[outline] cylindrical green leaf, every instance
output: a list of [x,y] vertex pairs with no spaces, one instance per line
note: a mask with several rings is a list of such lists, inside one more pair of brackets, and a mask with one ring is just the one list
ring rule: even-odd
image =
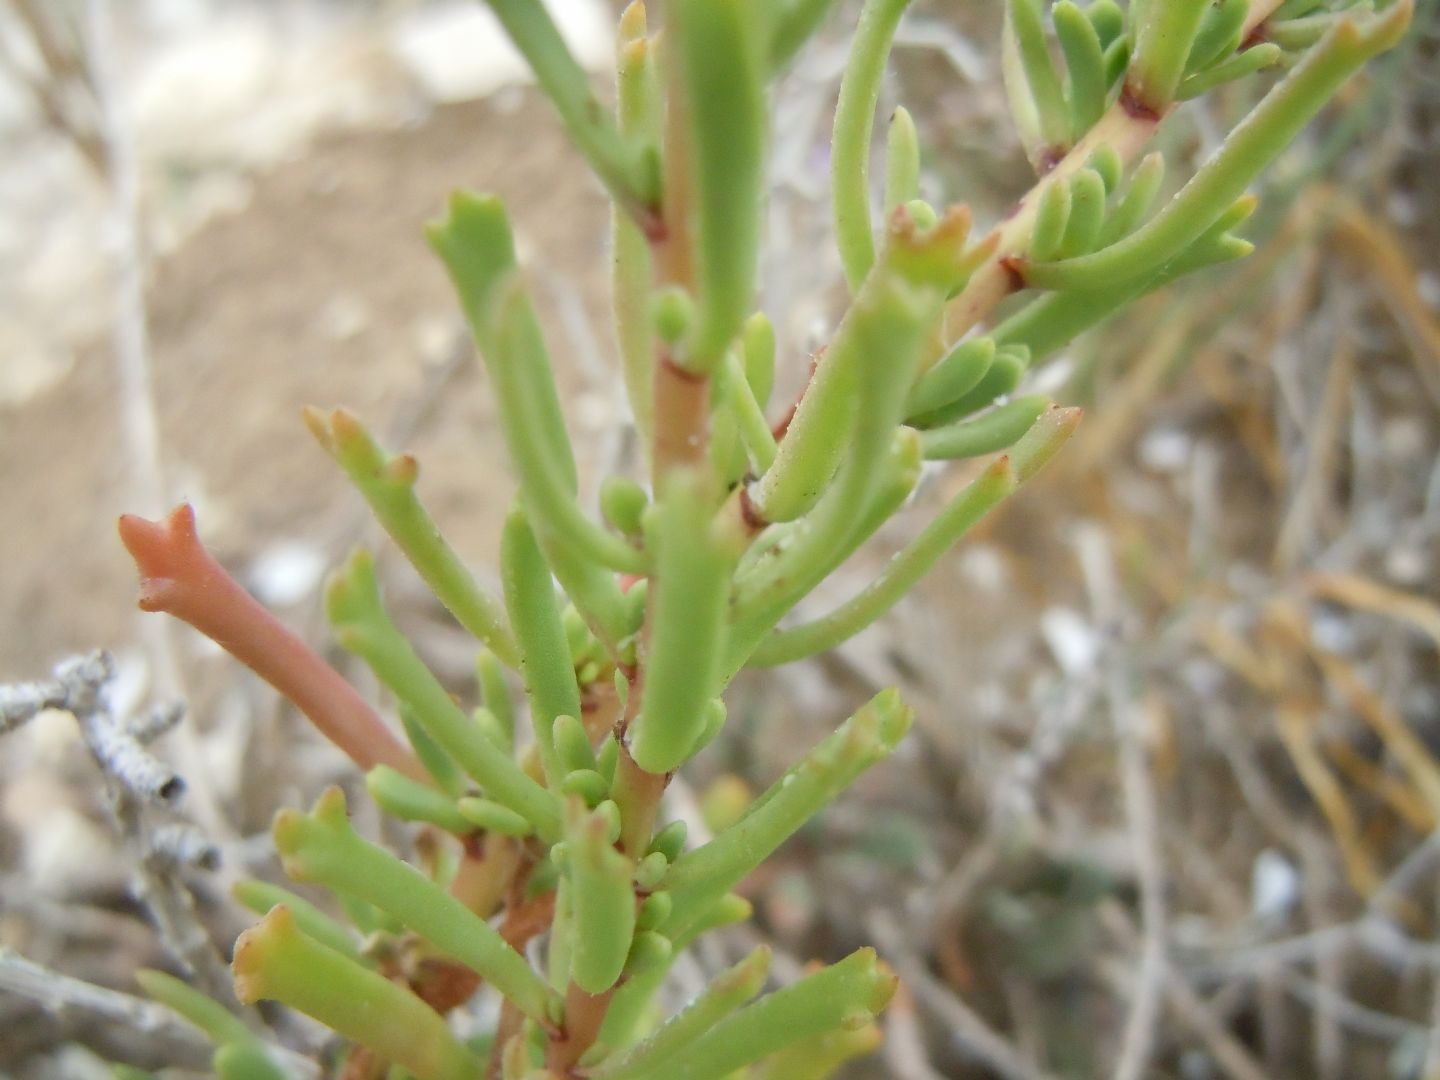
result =
[[1058,257],[1065,258],[1087,253],[1094,248],[1104,221],[1106,201],[1106,186],[1098,172],[1084,167],[1069,179],[1070,197],[1070,211]]
[[1052,19],[1066,62],[1072,139],[1078,140],[1098,121],[1106,108],[1109,88],[1105,75],[1103,49],[1094,25],[1072,0],[1059,0],[1052,9]]
[[1284,58],[1280,44],[1268,42],[1257,45],[1238,54],[1230,59],[1189,77],[1182,82],[1178,92],[1179,99],[1186,100],[1199,96],[1220,85],[1249,75],[1279,63]]
[[875,111],[888,55],[900,18],[911,0],[866,0],[854,35],[836,109],[831,155],[834,223],[842,264],[852,291],[858,290],[876,258],[870,208],[869,163]]
[[495,599],[481,590],[420,502],[414,489],[419,467],[411,456],[390,457],[353,414],[340,408],[326,415],[320,409],[308,408],[304,417],[314,436],[344,470],[370,506],[377,519],[435,594],[463,627],[512,666],[517,662],[515,647],[505,623],[503,609]]
[[366,787],[374,801],[388,813],[403,820],[428,822],[454,833],[463,835],[473,831],[471,824],[459,813],[453,800],[432,787],[418,783],[386,766],[377,766],[366,775]]
[[763,312],[757,312],[748,318],[742,328],[741,345],[745,375],[754,398],[762,409],[768,405],[774,383],[776,354],[775,333],[771,322]]
[[232,894],[239,903],[256,914],[265,915],[274,907],[284,905],[290,910],[301,931],[338,952],[358,958],[359,954],[354,933],[347,927],[333,919],[307,900],[280,886],[252,879],[242,879],[233,886]]
[[892,116],[887,135],[885,198],[884,206],[887,216],[898,207],[918,197],[921,162],[918,131],[912,116],[903,106],[898,106]]
[[220,1047],[212,1057],[212,1067],[218,1080],[289,1080],[288,1074],[276,1064],[261,1046],[251,1043],[236,1043]]
[[317,882],[375,905],[438,948],[483,976],[525,1014],[543,1023],[552,1000],[547,987],[524,959],[486,922],[442,888],[387,851],[361,838],[348,823],[343,793],[332,787],[321,796],[310,815],[289,809],[278,814],[272,832],[287,875],[297,880]]
[[532,533],[524,513],[516,509],[508,517],[502,532],[501,565],[503,589],[521,660],[521,669],[530,703],[531,721],[544,774],[553,787],[563,774],[556,758],[552,728],[557,715],[579,715],[581,707],[579,690],[549,568]]
[[464,797],[457,802],[457,810],[469,822],[485,831],[518,838],[528,837],[533,834],[533,826],[524,818],[511,809],[493,801],[475,797]]
[[696,999],[643,1042],[632,1049],[605,1062],[589,1071],[589,1080],[629,1080],[657,1068],[683,1051],[723,1019],[752,999],[762,989],[769,970],[771,955],[769,947],[761,946],[737,964],[716,976]]
[[[1006,0],[1005,36],[1012,41],[1033,107],[1039,135],[1044,145],[1036,149],[1051,155],[1068,149],[1071,139],[1071,121],[1059,78],[1055,70],[1046,39],[1042,10],[1042,0]],[[1013,81],[1014,72],[1007,66],[1005,73],[1008,82]],[[1007,85],[1014,101],[1018,90]]]
[[702,847],[684,854],[673,864],[666,879],[666,889],[672,894],[674,913],[664,931],[673,938],[704,913],[864,771],[891,754],[909,727],[913,713],[891,689],[871,700],[814,749],[753,804],[743,817]]
[[1014,399],[975,418],[949,426],[927,431],[922,434],[922,446],[926,459],[933,460],[970,458],[996,452],[1010,446],[1030,428],[1051,402],[1041,394]]
[[1362,24],[1348,15],[1271,91],[1171,201],[1150,222],[1125,239],[1095,253],[1055,263],[1030,265],[1026,280],[1036,287],[1057,289],[1144,276],[1175,256],[1204,232],[1243,194],[1249,183],[1272,162],[1328,100],[1371,57],[1395,45],[1408,25],[1413,8],[1412,0],[1403,0]]
[[680,87],[688,123],[688,171],[695,214],[699,321],[683,363],[697,371],[710,372],[723,358],[749,312],[754,297],[763,217],[767,129],[768,22],[753,0],[668,0],[666,7],[666,62],[675,64],[670,86]]
[[795,661],[834,647],[869,626],[909,592],[976,522],[1017,489],[1018,480],[1011,462],[999,461],[989,467],[948,504],[922,532],[889,561],[880,576],[855,597],[821,619],[772,634],[756,649],[749,662],[757,666],[772,666]]
[[797,1041],[839,1029],[862,1025],[877,1015],[889,1001],[899,980],[877,960],[873,949],[862,949],[836,964],[809,975],[726,1016],[678,1050],[650,1066],[621,1074],[628,1080],[719,1080]]
[[982,378],[971,390],[944,407],[911,418],[911,423],[922,428],[931,428],[945,425],[973,414],[991,405],[999,398],[1012,392],[1019,384],[1029,364],[1029,352],[1015,345],[1008,345],[998,351]]
[[586,812],[573,800],[567,809],[567,871],[572,883],[571,895],[574,935],[571,951],[571,976],[576,985],[589,994],[600,994],[610,989],[622,974],[635,931],[636,904],[631,882],[634,865],[612,845],[607,820],[600,814]]
[[330,581],[326,589],[327,612],[340,645],[360,656],[398,699],[412,709],[416,718],[433,738],[469,775],[483,786],[488,796],[505,804],[531,821],[542,837],[553,839],[559,834],[559,808],[555,797],[529,777],[501,748],[487,738],[479,737],[473,724],[412,649],[407,639],[396,629],[383,608],[369,555],[361,548]]
[[1245,22],[1251,6],[1251,0],[1220,0],[1208,10],[1192,45],[1185,69],[1187,76],[1202,71],[1233,53],[1242,43]]
[[236,945],[233,965],[237,994],[243,1001],[276,1000],[317,1020],[339,1034],[375,1051],[382,1058],[406,1068],[420,1080],[471,1080],[483,1074],[484,1065],[452,1035],[444,1018],[408,989],[302,934],[287,907],[273,909],[260,924],[241,935]]
[[1202,22],[1212,5],[1191,0],[1150,0],[1138,17],[1132,8],[1132,18],[1139,18],[1135,28],[1136,42],[1126,89],[1138,102],[1158,115],[1166,111],[1173,102],[1193,44]]
[[1040,198],[1030,239],[1029,252],[1031,258],[1044,260],[1056,257],[1064,240],[1071,210],[1071,185],[1063,180],[1045,185]]
[[494,718],[502,736],[498,745],[508,751],[513,750],[515,730],[514,708],[509,689],[502,670],[495,657],[489,650],[481,650],[476,659],[477,676],[483,705]]
[[486,0],[531,68],[540,85],[555,106],[572,140],[615,199],[638,217],[652,219],[658,199],[658,171],[653,148],[625,138],[591,91],[589,79],[569,50],[541,0]]
[[216,1044],[231,1044],[256,1045],[258,1039],[235,1014],[215,1000],[181,980],[162,972],[142,968],[134,974],[136,981],[149,997],[170,1009],[200,1029]]
[[1155,152],[1145,156],[1134,171],[1122,196],[1102,228],[1099,241],[1100,247],[1105,247],[1128,235],[1139,226],[1153,204],[1163,182],[1165,173],[1165,160],[1162,154]]
[[[973,389],[985,375],[994,359],[996,343],[988,337],[969,339],[955,346],[946,356],[931,367],[916,383],[909,394],[906,407],[907,417],[923,414],[949,404]],[[1068,189],[1063,185],[1049,185],[1046,192],[1059,188],[1068,207]]]
[[652,554],[650,645],[643,662],[645,672],[642,704],[628,734],[630,753],[641,768],[652,773],[669,773],[688,757],[704,725],[706,704],[717,692],[731,577],[738,554],[710,528],[714,510],[707,493],[708,479],[699,471],[672,469],[647,525],[647,548]]
[[[649,240],[628,209],[616,203],[612,215],[612,292],[616,340],[621,359],[625,384],[641,446],[649,448],[653,428],[653,401],[654,337],[649,315],[649,302],[654,276]],[[622,16],[617,37],[616,80],[617,113],[620,130],[623,136],[658,147],[662,106],[653,42],[646,36],[645,8],[640,0],[632,0]]]

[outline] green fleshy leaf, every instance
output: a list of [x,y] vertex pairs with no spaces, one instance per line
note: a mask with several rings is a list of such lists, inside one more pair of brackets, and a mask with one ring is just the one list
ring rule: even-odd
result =
[[749,311],[755,291],[762,225],[767,130],[767,22],[756,0],[669,0],[666,5],[666,42],[675,66],[671,87],[679,87],[688,124],[689,150],[688,172],[695,215],[695,255],[698,273],[698,325],[681,360],[690,369],[707,373],[723,360]]
[[911,0],[866,0],[856,28],[836,107],[831,156],[834,224],[842,265],[852,291],[858,290],[875,262],[875,250],[870,202],[869,165],[875,111],[888,57],[898,23]]
[[170,1009],[197,1027],[218,1045],[231,1044],[258,1045],[258,1039],[235,1014],[218,1002],[179,979],[159,971],[142,969],[135,973],[136,981],[149,997]]
[[[613,208],[611,230],[613,256],[611,282],[616,337],[627,394],[641,445],[648,451],[653,430],[653,376],[655,352],[648,308],[654,276],[649,239],[634,217],[619,203]],[[653,42],[647,36],[644,3],[634,0],[621,16],[616,49],[616,88],[618,125],[623,137],[658,147],[663,109]]]
[[672,1060],[719,1022],[749,1001],[762,989],[769,970],[771,954],[768,947],[761,946],[740,962],[714,978],[699,997],[642,1043],[590,1070],[588,1080],[631,1080],[661,1066],[668,1060]]
[[1150,222],[1125,239],[1091,255],[1052,263],[1034,263],[1027,268],[1027,282],[1035,287],[1060,289],[1142,276],[1165,264],[1207,230],[1244,192],[1249,183],[1272,162],[1331,97],[1369,58],[1395,45],[1408,25],[1413,7],[1411,0],[1401,0],[1382,14],[1361,24],[1346,16],[1257,106],[1175,197]]
[[[984,377],[995,357],[995,342],[989,338],[974,338],[956,345],[949,353],[926,372],[911,390],[906,407],[907,417],[923,414],[948,405],[971,391]],[[1068,189],[1063,185],[1050,185],[1061,191],[1068,211]]]
[[922,433],[922,448],[926,458],[932,460],[949,460],[969,458],[997,452],[1011,445],[1025,433],[1051,403],[1044,396],[1034,395],[1010,401],[972,419]]
[[642,219],[652,218],[659,197],[658,164],[653,147],[626,139],[592,93],[587,75],[570,53],[560,33],[540,0],[486,0],[535,74],[539,84],[555,106],[570,137],[616,200]]
[[1059,0],[1052,9],[1052,21],[1065,58],[1069,81],[1068,92],[1072,140],[1078,140],[1099,120],[1107,105],[1109,86],[1105,74],[1103,50],[1099,36],[1093,24],[1072,0]]
[[613,847],[609,825],[601,814],[585,812],[578,802],[570,801],[567,810],[567,873],[572,881],[571,898],[574,935],[570,950],[571,979],[588,994],[600,994],[610,989],[623,972],[635,931],[636,906],[631,883],[633,863]]
[[360,549],[326,586],[326,610],[340,645],[365,660],[384,685],[409,708],[433,739],[492,797],[529,819],[542,837],[555,838],[559,832],[559,807],[553,796],[524,773],[507,754],[487,738],[477,738],[475,727],[413,650],[384,611],[369,554]]
[[1061,258],[1084,254],[1094,249],[1104,222],[1106,202],[1106,186],[1099,173],[1090,168],[1082,168],[1069,179],[1070,199],[1070,210],[1059,252]]
[[918,197],[921,162],[918,132],[912,115],[901,105],[893,113],[887,134],[886,175],[884,204],[887,216],[900,206]]
[[1030,257],[1037,260],[1047,260],[1055,257],[1060,250],[1065,237],[1071,209],[1072,187],[1070,183],[1061,180],[1045,185],[1042,192],[1032,228],[1029,249]]
[[307,900],[280,886],[256,880],[246,879],[237,882],[232,889],[232,895],[242,906],[255,913],[263,916],[275,907],[283,905],[289,909],[302,932],[338,952],[358,959],[359,953],[354,934],[345,926],[333,919]]
[[1279,63],[1283,57],[1281,45],[1273,43],[1264,43],[1246,50],[1225,61],[1188,78],[1181,84],[1178,93],[1179,100],[1186,100],[1197,97],[1222,84],[1242,78]]
[[809,975],[730,1014],[675,1053],[649,1068],[625,1074],[627,1080],[718,1080],[792,1044],[827,1032],[864,1026],[886,1006],[897,985],[896,977],[879,963],[872,949],[862,949],[836,964]]
[[674,913],[664,931],[670,936],[681,934],[714,903],[727,893],[864,771],[890,755],[908,730],[913,714],[895,691],[884,691],[866,704],[771,787],[739,820],[701,848],[683,854],[672,866],[665,884],[673,899]]
[[472,826],[457,810],[453,799],[426,785],[418,783],[386,766],[377,766],[366,775],[366,786],[371,796],[382,809],[401,820],[427,822],[454,833],[462,835],[472,832]]
[[260,924],[241,935],[236,945],[234,967],[237,993],[242,1001],[275,1000],[317,1020],[339,1034],[375,1051],[383,1058],[400,1064],[423,1080],[472,1080],[483,1073],[484,1065],[452,1035],[445,1020],[410,990],[302,934],[287,907],[273,909]]
[[501,564],[504,593],[519,650],[537,749],[546,779],[554,787],[563,774],[556,758],[552,728],[557,715],[580,715],[580,694],[550,572],[523,512],[516,510],[508,516],[502,533]]
[[[1211,5],[1190,0],[1149,0],[1135,24],[1135,47],[1126,91],[1157,115],[1163,114],[1175,99],[1177,89],[1184,74],[1188,57],[1202,23]],[[1132,20],[1137,18],[1132,5]]]
[[1219,0],[1205,15],[1191,48],[1184,73],[1188,76],[1204,70],[1235,52],[1242,43],[1245,22],[1251,6],[1251,0]]
[[366,500],[378,520],[436,596],[462,626],[512,667],[516,662],[515,645],[505,624],[503,609],[495,599],[481,590],[420,502],[413,488],[419,471],[414,457],[388,455],[353,414],[340,408],[328,414],[310,407],[305,413],[306,423],[322,446],[342,468]]
[[237,1043],[219,1047],[212,1059],[212,1067],[218,1080],[289,1080],[286,1072],[277,1066],[262,1047],[249,1043]]
[[296,880],[315,882],[360,898],[393,916],[435,947],[479,973],[526,1015],[543,1022],[553,1000],[548,989],[523,958],[483,919],[407,863],[360,837],[349,823],[343,794],[333,786],[320,797],[310,815],[289,809],[278,814],[272,832],[287,875]]
[[629,749],[636,763],[649,773],[667,773],[687,759],[704,725],[706,704],[718,691],[731,575],[739,552],[709,527],[713,511],[707,496],[708,484],[704,474],[676,468],[666,480],[647,527],[647,548],[652,551],[655,567],[651,587],[651,635],[641,708],[629,731]]

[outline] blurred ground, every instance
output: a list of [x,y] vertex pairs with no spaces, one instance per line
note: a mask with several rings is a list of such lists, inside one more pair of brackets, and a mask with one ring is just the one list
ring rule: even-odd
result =
[[[1016,1076],[1106,1077],[1144,1051],[1148,1076],[1431,1080],[1440,1075],[1435,904],[1440,734],[1440,328],[1440,145],[1433,20],[1410,51],[1363,83],[1275,173],[1251,262],[1162,295],[1039,373],[1043,387],[1087,406],[1087,422],[1066,460],[966,544],[897,613],[831,656],[737,686],[731,734],[688,777],[697,795],[720,777],[762,786],[865,694],[898,680],[920,707],[917,736],[752,882],[763,932],[795,963],[875,941],[904,977],[884,1056],[853,1074],[908,1079],[1002,1076],[985,1039],[998,1036]],[[462,556],[486,572],[510,489],[487,397],[420,226],[459,184],[503,194],[553,321],[557,373],[588,479],[629,459],[608,370],[604,203],[545,106],[481,40],[464,4],[152,2],[123,10],[116,50],[134,110],[153,267],[147,295],[166,496],[191,498],[211,548],[292,623],[323,643],[315,596],[323,571],[374,528],[297,417],[304,403],[347,404],[422,461],[422,493]],[[130,570],[112,534],[115,513],[137,507],[107,329],[111,286],[104,189],[12,84],[0,97],[4,171],[0,185],[0,565],[0,680],[39,676],[62,654],[105,644],[144,682]],[[7,738],[0,760],[1,943],[68,972],[127,990],[133,964],[165,961],[135,909],[77,742],[59,719]],[[993,12],[953,1],[908,18],[884,108],[903,99],[927,131],[927,187],[935,199],[969,199],[991,221],[1028,181],[992,77]],[[271,813],[347,773],[246,676],[186,632],[179,649],[208,779],[237,835],[223,845],[230,871],[271,872],[263,830]],[[823,41],[788,82],[778,114],[777,193],[764,301],[781,328],[789,395],[834,315],[838,276],[826,229],[825,131],[842,52]],[[0,1067],[24,1076],[96,1076],[72,1040],[133,1054],[126,1037],[0,999]],[[471,696],[469,645],[393,558],[386,571],[402,620],[458,694]],[[916,504],[807,611],[857,588],[967,474],[964,467],[931,477]],[[1204,156],[1240,96],[1170,125],[1175,152]],[[194,881],[218,941],[243,924],[208,876]],[[604,63],[603,10],[574,4],[582,54]],[[744,943],[730,938],[700,951],[706,969]]]

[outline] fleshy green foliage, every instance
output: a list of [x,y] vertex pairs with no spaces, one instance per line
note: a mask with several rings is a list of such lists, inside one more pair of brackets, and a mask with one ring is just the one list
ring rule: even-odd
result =
[[[685,825],[663,815],[668,780],[725,727],[725,687],[740,669],[794,662],[836,646],[886,614],[976,523],[1030,480],[1063,445],[1081,417],[1021,388],[1030,369],[1136,297],[1250,250],[1235,233],[1255,208],[1247,187],[1368,59],[1399,39],[1411,6],[1257,0],[1007,1],[1000,64],[1019,135],[1040,177],[1008,217],[977,238],[967,207],[938,210],[921,200],[921,131],[902,107],[887,124],[883,200],[870,182],[876,112],[891,44],[909,0],[865,0],[836,110],[832,163],[835,230],[850,297],[799,401],[776,429],[770,396],[784,352],[754,296],[765,209],[766,133],[774,80],[833,9],[833,0],[666,0],[662,35],[632,3],[617,32],[617,116],[602,109],[539,0],[488,0],[613,201],[615,340],[651,476],[604,478],[598,518],[586,509],[545,342],[504,207],[493,196],[459,192],[428,235],[455,284],[494,395],[518,494],[501,532],[501,597],[489,595],[456,557],[415,495],[416,462],[386,453],[346,411],[308,413],[310,426],[434,593],[477,642],[477,700],[461,704],[440,682],[387,615],[370,555],[359,551],[330,579],[325,604],[338,644],[364,661],[392,697],[414,752],[368,753],[363,737],[392,738],[379,720],[350,706],[343,745],[365,767],[367,792],[385,813],[426,829],[420,869],[359,836],[334,788],[308,813],[283,811],[273,832],[286,874],[332,891],[356,930],[280,886],[245,881],[236,896],[265,919],[239,941],[234,968],[242,1000],[276,999],[332,1027],[366,1066],[431,1080],[485,1075],[484,1055],[457,1040],[444,1017],[486,983],[506,999],[487,1067],[508,1080],[818,1079],[873,1046],[895,980],[868,949],[764,995],[769,956],[763,949],[720,975],[687,1007],[657,1025],[652,1006],[674,958],[700,935],[749,916],[733,889],[907,735],[913,713],[892,690],[862,706],[708,843],[687,849]],[[808,624],[781,626],[788,614],[907,503],[925,462],[992,456],[854,598]],[[1167,162],[1145,148],[1179,103],[1271,65],[1290,69],[1157,213]],[[148,603],[208,628],[247,627],[245,642],[221,641],[268,678],[296,645],[261,622],[203,609],[241,594],[190,581],[163,530],[147,530]],[[247,1027],[181,983],[150,973],[145,989],[210,1034],[219,1076],[266,1080],[285,1073]],[[996,307],[1015,292],[1027,295],[998,323]],[[288,668],[328,671],[318,656]]]

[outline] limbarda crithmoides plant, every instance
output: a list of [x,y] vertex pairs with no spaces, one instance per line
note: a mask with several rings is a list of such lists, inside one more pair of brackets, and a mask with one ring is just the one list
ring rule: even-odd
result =
[[[618,23],[616,110],[603,108],[539,0],[489,0],[613,203],[613,332],[650,480],[606,479],[596,518],[584,507],[543,332],[503,205],[490,195],[458,192],[428,237],[452,277],[493,390],[518,493],[502,531],[499,597],[480,588],[415,496],[416,461],[381,448],[351,412],[309,410],[309,426],[437,597],[477,642],[478,702],[457,703],[389,619],[368,552],[358,550],[328,582],[325,605],[337,642],[371,669],[392,700],[403,738],[325,661],[248,596],[202,548],[188,506],[159,523],[124,517],[120,533],[141,570],[143,606],[188,621],[274,685],[365,772],[369,794],[384,812],[448,838],[415,867],[355,832],[338,789],[325,792],[310,812],[282,811],[273,834],[287,876],[333,891],[352,924],[275,885],[241,883],[238,899],[264,917],[235,944],[234,986],[242,1002],[275,1001],[315,1018],[341,1038],[333,1075],[359,1077],[647,1080],[822,1078],[873,1046],[896,979],[869,948],[766,993],[770,954],[758,948],[668,1018],[655,1004],[674,959],[703,933],[747,918],[737,885],[906,735],[911,710],[890,690],[864,705],[716,836],[696,845],[660,809],[669,778],[723,729],[726,685],[742,668],[795,662],[835,646],[886,613],[980,519],[1016,492],[1064,445],[1080,414],[1022,390],[1029,370],[1130,302],[1187,274],[1249,253],[1237,231],[1256,205],[1246,190],[1353,74],[1405,32],[1412,5],[1276,0],[1009,1],[1000,60],[1014,122],[1038,179],[1005,219],[977,237],[966,206],[939,209],[919,199],[920,141],[909,113],[896,111],[885,140],[883,212],[875,214],[870,162],[880,84],[905,0],[867,0],[855,31],[836,109],[831,162],[835,232],[850,297],[793,408],[771,407],[777,349],[769,318],[753,309],[765,211],[769,103],[774,82],[835,6],[832,0],[672,0],[628,7]],[[984,458],[984,467],[858,594],[815,621],[781,626],[787,615],[907,502],[927,461]],[[1195,173],[1179,183],[1150,144],[1181,103],[1247,77],[1274,82]],[[230,1080],[295,1076],[294,1059],[187,984],[151,972],[143,986],[214,1038],[216,1073]],[[483,1032],[462,1037],[452,1019],[488,988],[504,1002]]]

